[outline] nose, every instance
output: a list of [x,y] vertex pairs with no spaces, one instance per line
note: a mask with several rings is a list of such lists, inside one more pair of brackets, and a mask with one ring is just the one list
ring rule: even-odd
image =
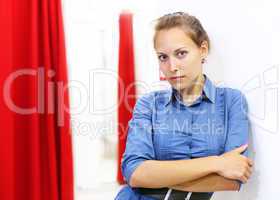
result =
[[169,61],[170,71],[175,72],[179,70],[179,67],[177,62],[175,58],[170,58]]

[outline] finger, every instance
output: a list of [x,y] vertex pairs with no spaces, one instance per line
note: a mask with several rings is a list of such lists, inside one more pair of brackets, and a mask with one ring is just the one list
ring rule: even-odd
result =
[[238,153],[242,153],[243,152],[247,149],[248,145],[249,144],[244,144],[246,145],[243,145],[233,150],[234,151]]
[[247,183],[247,178],[244,174],[241,178],[241,180],[243,183]]
[[242,175],[238,176],[235,178],[243,183],[246,181],[246,178]]
[[244,168],[246,168],[246,172],[247,170],[251,175],[253,172],[253,167],[249,165],[248,165]]
[[252,173],[252,168],[247,166],[246,168],[245,175],[248,179],[251,177]]
[[249,158],[247,160],[249,165],[252,166],[254,165],[253,160]]
[[252,170],[249,168],[248,168],[245,173],[248,178],[251,177],[252,173]]
[[251,175],[253,172],[253,171],[252,167],[249,168]]
[[249,163],[248,159],[249,158],[241,154],[240,155],[244,160],[245,161],[248,163]]
[[244,175],[247,179],[248,180],[249,179],[251,175],[250,171],[246,171]]

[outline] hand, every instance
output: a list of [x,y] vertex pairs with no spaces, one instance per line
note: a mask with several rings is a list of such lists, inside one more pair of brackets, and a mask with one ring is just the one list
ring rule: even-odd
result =
[[253,161],[245,156],[241,155],[241,153],[245,151],[247,149],[248,145],[247,144],[233,150],[223,154],[219,156],[218,170],[217,173],[222,176],[226,178],[243,181],[241,182],[246,183],[250,177],[252,173],[252,171]]

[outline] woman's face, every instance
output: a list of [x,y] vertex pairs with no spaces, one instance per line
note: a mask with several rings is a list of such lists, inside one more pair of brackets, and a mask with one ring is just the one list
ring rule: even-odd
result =
[[158,57],[160,69],[163,73],[172,87],[180,91],[184,89],[188,88],[193,85],[197,78],[202,75],[202,59],[207,57],[208,49],[207,43],[203,42],[199,48],[188,35],[180,28],[173,28],[168,30],[162,30],[158,32],[156,37],[155,44],[155,49]]

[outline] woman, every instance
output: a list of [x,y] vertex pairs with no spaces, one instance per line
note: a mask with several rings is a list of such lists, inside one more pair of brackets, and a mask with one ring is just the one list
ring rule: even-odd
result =
[[133,112],[133,116],[129,123],[129,129],[125,151],[122,162],[122,171],[127,183],[119,192],[116,198],[121,200],[180,199],[190,199],[197,200],[210,199],[214,191],[239,190],[242,183],[246,183],[251,176],[253,161],[247,157],[247,147],[249,132],[249,122],[247,116],[247,103],[244,95],[236,89],[221,87],[216,87],[203,72],[203,65],[210,49],[210,42],[206,32],[197,18],[181,11],[163,16],[159,18],[155,27],[154,47],[158,56],[159,64],[161,70],[172,87],[168,90],[155,91],[147,94],[138,99]]

